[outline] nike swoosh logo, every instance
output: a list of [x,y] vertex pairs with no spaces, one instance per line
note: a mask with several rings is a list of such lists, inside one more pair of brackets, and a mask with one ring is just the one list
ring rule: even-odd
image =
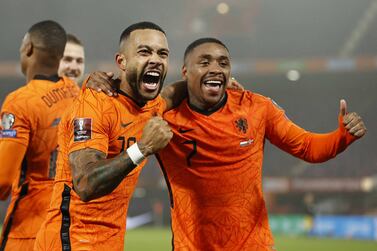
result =
[[124,128],[133,123],[134,122],[130,122],[128,123],[121,123],[121,127],[123,127]]
[[194,129],[183,129],[181,128],[177,131],[180,133],[186,133],[191,131]]

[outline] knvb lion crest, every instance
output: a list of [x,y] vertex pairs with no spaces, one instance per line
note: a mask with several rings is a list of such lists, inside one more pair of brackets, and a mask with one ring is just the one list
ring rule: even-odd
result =
[[240,132],[245,133],[247,132],[248,128],[248,124],[246,119],[244,118],[239,118],[239,119],[235,121],[235,124],[237,128],[238,128]]

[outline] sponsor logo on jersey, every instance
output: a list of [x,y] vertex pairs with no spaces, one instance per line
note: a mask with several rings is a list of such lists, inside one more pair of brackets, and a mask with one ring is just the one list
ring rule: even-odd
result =
[[90,118],[75,118],[74,121],[74,142],[86,141],[90,139],[91,139],[92,125],[92,119]]

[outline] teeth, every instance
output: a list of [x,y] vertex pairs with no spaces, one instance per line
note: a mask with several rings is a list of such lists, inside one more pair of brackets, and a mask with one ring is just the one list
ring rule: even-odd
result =
[[146,75],[155,76],[155,77],[159,77],[160,74],[156,72],[147,72]]
[[212,84],[221,85],[221,81],[215,80],[209,80],[204,83],[208,84]]

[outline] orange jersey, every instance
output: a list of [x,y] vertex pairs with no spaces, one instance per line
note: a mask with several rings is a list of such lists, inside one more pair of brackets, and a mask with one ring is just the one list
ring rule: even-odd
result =
[[296,156],[311,161],[322,161],[332,157],[344,149],[353,139],[342,129],[323,135],[310,133],[300,128],[289,120],[282,109],[273,103],[271,99],[246,91],[241,92],[227,90],[227,99],[219,110],[207,116],[190,108],[186,100],[177,108],[164,114],[164,119],[168,121],[174,132],[173,138],[165,149],[159,152],[158,157],[168,185],[171,201],[171,212],[174,250],[249,250],[258,251],[273,250],[273,238],[269,228],[267,212],[262,191],[262,165],[264,150],[264,143],[266,138],[279,147]]
[[[4,102],[1,112],[2,124],[0,139],[0,143],[5,144],[13,142],[28,148],[21,167],[13,166],[12,160],[8,160],[15,152],[2,153],[2,169],[9,169],[18,173],[12,187],[12,198],[3,227],[3,242],[10,238],[35,238],[41,224],[45,218],[50,199],[55,172],[57,151],[57,138],[58,124],[63,113],[73,102],[74,98],[78,95],[79,89],[77,85],[67,78],[59,78],[55,76],[48,78],[37,75],[31,82],[8,95]],[[11,179],[15,177],[2,177],[2,179]]]
[[129,201],[136,185],[139,174],[146,161],[137,166],[118,186],[113,192],[100,198],[83,203],[72,188],[72,177],[68,157],[71,152],[86,148],[96,149],[107,154],[107,158],[113,158],[140,139],[145,123],[155,114],[161,114],[165,109],[165,101],[159,96],[142,107],[137,106],[131,99],[125,96],[111,97],[86,89],[82,93],[70,112],[62,120],[59,130],[59,142],[60,150],[54,187],[51,204],[46,222],[42,227],[36,241],[35,250],[123,250],[126,219]]

